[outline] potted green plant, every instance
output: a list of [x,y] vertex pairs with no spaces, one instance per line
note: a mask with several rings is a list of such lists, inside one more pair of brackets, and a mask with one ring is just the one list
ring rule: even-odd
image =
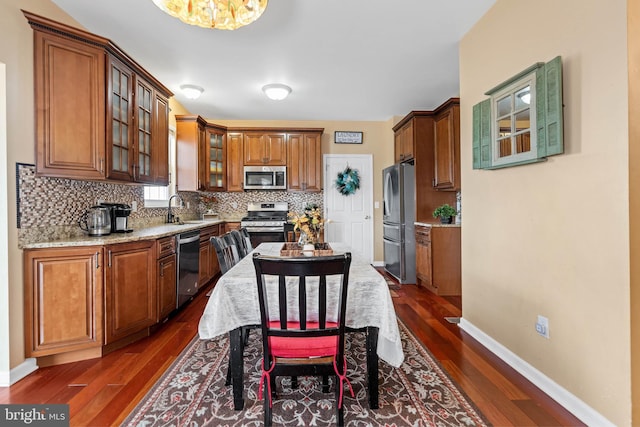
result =
[[442,224],[451,224],[454,216],[457,214],[456,210],[448,204],[443,204],[435,209],[433,213],[434,219],[439,217]]

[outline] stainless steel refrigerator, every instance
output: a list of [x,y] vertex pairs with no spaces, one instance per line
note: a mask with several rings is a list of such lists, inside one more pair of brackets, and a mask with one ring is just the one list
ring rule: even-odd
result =
[[413,164],[407,163],[400,163],[389,167],[383,170],[383,230],[384,252],[384,269],[396,278],[401,284],[416,283],[416,264],[414,227],[415,217],[415,168]]

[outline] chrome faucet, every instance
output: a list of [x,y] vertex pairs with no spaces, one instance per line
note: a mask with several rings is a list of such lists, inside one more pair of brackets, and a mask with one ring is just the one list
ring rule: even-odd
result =
[[170,197],[168,205],[167,219],[167,223],[173,223],[175,219],[175,217],[172,212],[171,205],[173,198],[178,198],[182,204],[184,203],[182,197],[177,193]]

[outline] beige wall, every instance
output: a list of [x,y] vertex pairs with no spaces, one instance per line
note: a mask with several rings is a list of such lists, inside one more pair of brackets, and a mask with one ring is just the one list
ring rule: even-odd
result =
[[[10,266],[21,266],[9,268],[9,306],[10,340],[9,344],[10,364],[12,368],[23,362],[24,358],[23,329],[22,252],[18,250],[16,221],[15,162],[34,163],[35,159],[34,124],[33,61],[33,35],[32,30],[20,9],[26,10],[70,25],[81,26],[48,0],[1,0],[0,5],[0,62],[7,64],[7,157],[8,169],[6,170],[8,186],[9,222],[9,247],[8,253]],[[3,352],[6,351],[5,343],[0,343]]]
[[628,1],[627,36],[628,43],[629,79],[629,154],[630,228],[631,304],[631,360],[632,402],[637,402],[632,407],[632,425],[640,425],[640,405],[637,400],[640,395],[640,329],[639,325],[640,313],[640,221],[634,220],[640,218],[640,170],[637,166],[640,162],[640,120],[636,119],[640,116],[640,1]]
[[[465,37],[460,45],[462,202],[464,208],[462,238],[463,317],[615,424],[622,426],[631,424],[629,231],[626,21],[626,0],[597,1],[567,0],[512,1],[499,0]],[[564,85],[565,153],[538,164],[488,171],[471,170],[472,105],[486,98],[483,93],[536,62],[550,60],[559,54],[563,59]],[[550,319],[550,340],[537,335],[534,326],[538,313]]]
[[[395,123],[392,118],[385,122],[351,121],[255,121],[233,120],[218,120],[214,118],[206,118],[209,122],[231,127],[242,127],[246,126],[257,127],[297,127],[324,128],[322,139],[322,154],[373,154],[373,175],[374,187],[373,200],[380,202],[378,206],[382,206],[382,169],[394,163],[393,133],[392,128]],[[383,261],[382,229],[382,208],[374,209],[374,261]],[[363,144],[337,144],[333,143],[335,131],[363,131]]]

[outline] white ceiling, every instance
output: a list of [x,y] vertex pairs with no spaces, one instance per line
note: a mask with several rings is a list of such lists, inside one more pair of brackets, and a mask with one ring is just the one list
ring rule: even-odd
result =
[[[458,41],[496,1],[489,0],[271,0],[264,14],[253,24],[233,31],[213,30],[188,25],[163,13],[149,0],[52,0],[91,32],[109,38],[164,84],[189,111],[209,119],[378,121],[404,115],[413,110],[432,110],[449,98],[459,95]],[[266,98],[260,88],[267,83],[285,83],[294,90],[285,101],[273,101]],[[197,101],[188,100],[179,93],[180,84],[194,84],[206,90]]]

